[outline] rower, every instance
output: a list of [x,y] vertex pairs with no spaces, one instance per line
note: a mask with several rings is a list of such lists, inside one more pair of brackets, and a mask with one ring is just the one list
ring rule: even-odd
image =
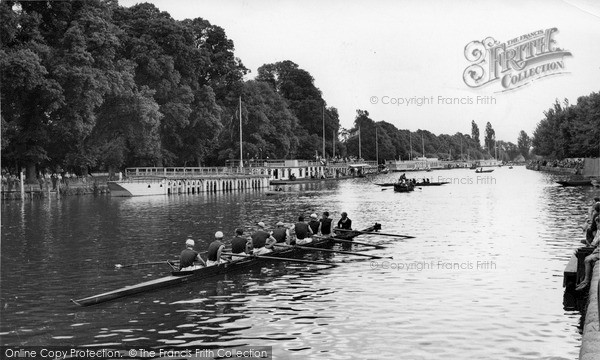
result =
[[261,255],[269,253],[272,251],[272,246],[276,241],[276,239],[272,237],[270,233],[266,231],[266,226],[264,222],[258,222],[257,225],[257,230],[251,235],[254,255]]
[[194,261],[199,261],[205,266],[207,265],[201,257],[200,257],[199,253],[193,250],[195,243],[193,239],[186,239],[186,249],[183,250],[180,255],[179,270],[182,271],[189,271],[194,270],[201,267],[194,265]]
[[271,235],[275,239],[277,244],[281,244],[284,243],[289,245],[290,243],[290,235],[288,230],[285,226],[283,222],[277,222],[276,227],[273,231]]
[[294,231],[296,236],[296,245],[302,245],[307,244],[313,242],[311,237],[313,234],[311,227],[306,223],[304,221],[304,216],[300,215],[297,222],[294,227]]
[[352,230],[352,220],[347,217],[347,213],[346,212],[342,212],[341,215],[341,219],[338,221],[337,228],[348,230]]
[[310,215],[310,217],[311,219],[308,224],[311,229],[313,234],[318,234],[320,225],[317,214],[315,213],[314,213]]
[[322,213],[322,218],[320,221],[319,233],[320,233],[325,237],[330,237],[331,235],[331,229],[332,219],[329,218],[329,213],[330,212],[326,211]]
[[210,266],[217,265],[225,261],[221,259],[221,254],[225,246],[222,242],[224,235],[220,230],[215,233],[215,240],[209,245],[207,253],[207,259],[206,266]]
[[[251,239],[242,236],[244,232],[242,228],[237,228],[235,231],[236,235],[231,242],[231,248],[232,246],[231,252],[234,254],[246,255],[251,253],[252,243]],[[237,260],[244,259],[246,256],[237,256],[233,255],[231,260]]]

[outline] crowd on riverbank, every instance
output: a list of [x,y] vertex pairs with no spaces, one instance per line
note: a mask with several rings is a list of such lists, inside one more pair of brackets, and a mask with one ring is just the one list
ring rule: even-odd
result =
[[585,161],[583,158],[567,158],[560,160],[547,160],[543,159],[535,160],[531,160],[528,165],[532,166],[551,167],[556,168],[554,167],[566,168],[579,169],[583,169]]

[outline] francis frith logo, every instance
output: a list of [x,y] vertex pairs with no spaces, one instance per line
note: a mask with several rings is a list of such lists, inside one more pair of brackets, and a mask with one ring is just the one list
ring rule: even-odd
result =
[[488,37],[481,41],[472,41],[465,46],[464,55],[471,64],[464,70],[463,77],[465,84],[472,88],[478,88],[488,84],[497,83],[501,85],[500,91],[506,91],[513,90],[547,76],[565,74],[565,67],[564,58],[573,54],[557,46],[554,37],[558,31],[556,27],[528,33],[502,43],[498,42],[494,38]]

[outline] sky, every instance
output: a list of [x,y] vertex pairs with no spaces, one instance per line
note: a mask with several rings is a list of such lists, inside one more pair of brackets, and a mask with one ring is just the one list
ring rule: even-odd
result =
[[[437,134],[470,133],[472,119],[478,124],[482,139],[487,121],[494,127],[497,139],[516,143],[520,129],[532,135],[538,122],[557,99],[576,103],[577,97],[600,91],[600,1],[590,0],[516,0],[494,1],[457,0],[453,1],[403,0],[308,0],[302,1],[280,0],[151,0],[156,6],[178,20],[200,17],[222,27],[235,46],[235,54],[251,72],[245,78],[252,79],[263,64],[291,60],[312,75],[327,104],[338,109],[341,126],[348,129],[353,127],[357,109],[366,110],[374,121],[386,121],[401,129],[425,129]],[[465,55],[467,45],[490,37],[506,49],[538,39],[545,40],[546,29],[554,29],[550,34],[551,54],[545,54],[543,43],[527,62],[509,62],[498,70],[498,79],[477,87],[468,86],[463,76],[467,67],[478,64],[468,60]],[[482,47],[483,63],[479,64],[484,79],[491,77],[490,64],[496,57]],[[141,1],[119,0],[120,5],[131,6]]]

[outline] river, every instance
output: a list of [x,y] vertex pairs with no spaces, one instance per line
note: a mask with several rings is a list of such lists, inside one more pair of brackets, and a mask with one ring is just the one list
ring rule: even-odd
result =
[[[599,191],[592,188],[563,188],[554,183],[556,176],[517,168],[502,167],[489,174],[476,174],[470,170],[449,170],[406,174],[410,177],[428,177],[433,181],[451,181],[445,186],[416,189],[413,193],[396,193],[373,183],[393,181],[399,174],[286,187],[299,193],[273,197],[258,191],[213,194],[123,198],[80,196],[24,201],[3,201],[1,208],[1,299],[0,338],[3,345],[73,345],[99,348],[113,346],[138,347],[196,347],[272,346],[275,358],[378,359],[456,359],[460,358],[577,359],[581,340],[578,311],[563,309],[562,274],[568,259],[583,237],[580,227],[592,197]],[[336,222],[341,211],[347,212],[357,230],[379,221],[383,232],[417,236],[407,240],[376,235],[363,235],[356,240],[385,244],[386,249],[370,250],[369,254],[393,256],[393,260],[372,260],[339,254],[316,257],[339,265],[335,267],[274,262],[258,268],[82,308],[69,301],[165,275],[170,271],[166,265],[116,269],[115,265],[177,258],[187,236],[195,239],[199,250],[205,249],[217,229],[230,236],[236,227],[250,228],[259,220],[273,226],[277,221],[293,222],[298,215],[329,211]]]

